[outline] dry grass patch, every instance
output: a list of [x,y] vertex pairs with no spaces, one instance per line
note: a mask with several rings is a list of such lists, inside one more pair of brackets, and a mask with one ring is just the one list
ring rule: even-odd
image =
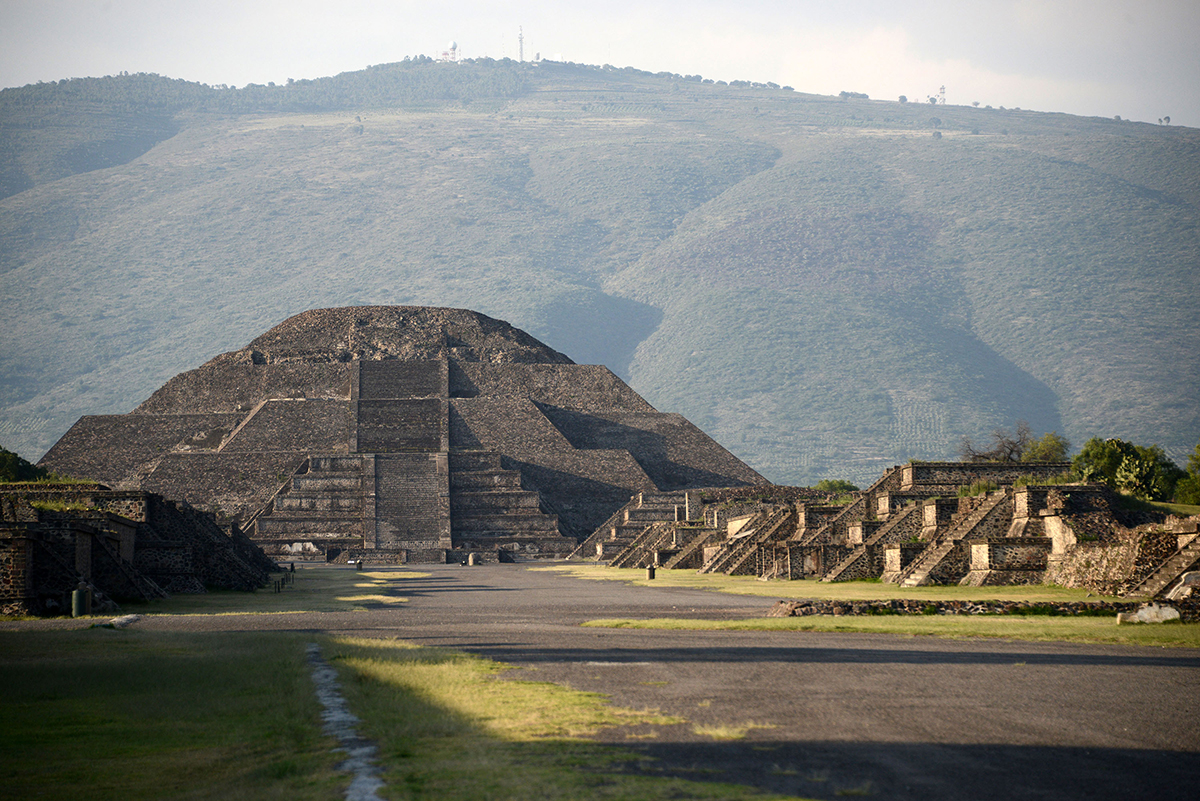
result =
[[1066,641],[1162,647],[1183,647],[1200,648],[1200,624],[1147,624],[1118,626],[1114,618],[1074,617],[962,615],[833,616],[814,615],[800,617],[729,620],[704,620],[665,618],[641,620],[627,619],[599,619],[583,623],[585,627],[688,630],[793,631],[879,633],[913,636],[929,636],[949,638],[998,638],[1027,641]]
[[686,721],[651,710],[624,709],[610,705],[602,695],[552,684],[511,678],[510,666],[459,652],[414,646],[403,641],[337,638],[326,645],[326,658],[338,668],[350,707],[364,719],[360,732],[378,743],[389,796],[449,799],[554,799],[779,798],[747,787],[628,773],[627,766],[642,761],[636,754],[587,739],[607,729],[628,729],[626,740],[653,738],[643,727],[678,725]]
[[1113,600],[1124,600],[1116,597],[1097,597],[1082,589],[1071,589],[1050,585],[1005,586],[980,588],[952,586],[925,586],[910,588],[875,581],[823,582],[811,579],[788,581],[764,581],[751,576],[736,576],[699,574],[692,570],[657,570],[655,580],[647,580],[645,569],[622,569],[593,564],[571,564],[532,568],[536,570],[557,571],[579,579],[623,581],[634,586],[677,587],[781,599],[803,599],[857,601],[894,599],[943,601],[958,600],[989,600],[1055,602]]
[[352,567],[336,565],[299,566],[294,575],[294,582],[284,586],[281,592],[275,594],[269,586],[252,593],[229,591],[215,591],[196,595],[178,594],[166,599],[145,604],[129,604],[127,610],[148,614],[194,615],[223,614],[260,614],[306,612],[344,612],[399,605],[407,602],[405,580],[427,577],[429,574],[401,568],[387,568],[359,571]]

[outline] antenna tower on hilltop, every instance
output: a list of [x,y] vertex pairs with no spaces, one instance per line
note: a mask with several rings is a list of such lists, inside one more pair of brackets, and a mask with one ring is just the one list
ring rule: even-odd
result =
[[519,62],[523,62],[523,28],[519,25],[519,33],[518,37],[519,47]]
[[945,91],[946,89],[944,85],[942,85],[939,90],[938,103],[940,105],[945,105],[946,101],[945,96]]

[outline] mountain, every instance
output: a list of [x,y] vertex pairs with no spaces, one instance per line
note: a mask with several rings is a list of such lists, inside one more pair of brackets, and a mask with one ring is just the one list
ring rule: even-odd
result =
[[0,91],[0,349],[0,444],[33,458],[43,453],[80,415],[128,412],[169,378],[306,309],[350,305],[429,305],[471,308],[514,324],[579,363],[604,363],[661,411],[680,412],[775,482],[805,484],[830,476],[868,482],[890,463],[953,456],[963,434],[976,438],[1021,419],[1080,443],[1094,435],[1160,444],[1180,462],[1200,438],[1200,130],[1068,115],[811,95],[769,85],[573,64],[497,61],[445,64],[417,59],[313,81],[232,89],[144,75],[69,80]]

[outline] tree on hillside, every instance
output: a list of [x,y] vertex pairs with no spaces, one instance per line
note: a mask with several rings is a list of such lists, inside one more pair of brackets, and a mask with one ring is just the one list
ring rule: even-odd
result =
[[1184,504],[1200,505],[1200,443],[1198,443],[1194,451],[1189,457],[1185,476],[1179,479],[1176,485],[1175,496],[1176,502]]
[[1091,438],[1072,462],[1072,473],[1081,480],[1105,484],[1142,500],[1166,500],[1174,498],[1177,482],[1187,474],[1171,461],[1160,446],[1140,446],[1115,438],[1105,439]]
[[969,437],[964,436],[960,446],[960,457],[963,462],[1029,462],[1064,461],[1070,448],[1069,440],[1052,431],[1039,438],[1034,436],[1033,430],[1026,421],[1021,420],[1016,423],[1015,430],[1010,433],[1006,428],[997,428],[991,435],[990,448],[977,448]]
[[1067,439],[1059,435],[1055,431],[1051,431],[1039,438],[1031,441],[1021,457],[1022,462],[1038,462],[1065,461],[1071,445]]
[[860,490],[860,488],[848,481],[841,479],[821,479],[813,488],[819,491],[835,494],[843,494]]
[[34,481],[49,476],[48,471],[29,462],[18,455],[0,447],[0,483]]

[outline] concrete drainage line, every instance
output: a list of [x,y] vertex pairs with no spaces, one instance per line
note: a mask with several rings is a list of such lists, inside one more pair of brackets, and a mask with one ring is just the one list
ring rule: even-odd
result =
[[374,760],[378,749],[374,743],[359,736],[356,729],[360,719],[350,712],[340,691],[336,671],[322,656],[318,644],[310,643],[307,647],[308,661],[313,670],[312,675],[318,699],[323,707],[322,717],[325,732],[337,739],[340,744],[339,750],[348,753],[347,759],[337,766],[339,770],[352,774],[352,781],[346,792],[346,801],[383,801],[377,793],[384,785]]

